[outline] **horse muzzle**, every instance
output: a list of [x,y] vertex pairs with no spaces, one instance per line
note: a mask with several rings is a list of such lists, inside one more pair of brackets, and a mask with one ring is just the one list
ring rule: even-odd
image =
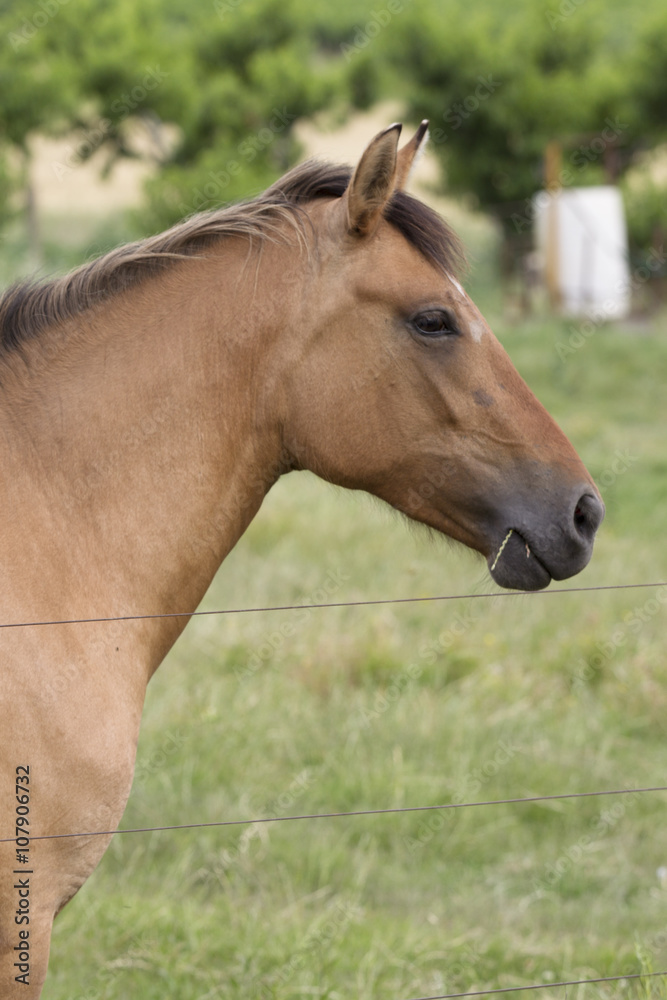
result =
[[515,503],[511,505],[514,509],[504,511],[505,531],[494,539],[494,547],[486,559],[494,582],[505,588],[532,591],[542,589],[553,580],[563,580],[580,572],[588,563],[591,557],[596,533],[604,517],[605,509],[601,497],[587,483],[583,489],[577,489],[563,510],[557,511],[553,499],[542,507]]

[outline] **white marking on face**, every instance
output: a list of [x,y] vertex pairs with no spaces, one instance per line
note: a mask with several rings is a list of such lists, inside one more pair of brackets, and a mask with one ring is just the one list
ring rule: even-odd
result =
[[469,324],[470,333],[475,342],[480,343],[485,332],[485,324],[480,320],[472,320]]
[[[478,343],[481,342],[486,330],[485,323],[480,319],[474,319],[469,321],[468,327],[473,340]],[[454,287],[458,292],[465,303],[470,301],[464,290],[458,281],[453,276],[448,275],[450,281]]]
[[462,287],[458,281],[450,275],[449,277],[451,282],[458,291],[463,298],[467,297]]

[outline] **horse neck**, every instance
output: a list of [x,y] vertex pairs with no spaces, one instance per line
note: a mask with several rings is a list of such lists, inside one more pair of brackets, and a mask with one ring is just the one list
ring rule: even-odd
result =
[[[254,295],[255,269],[247,260],[247,242],[241,254],[230,248],[175,266],[79,317],[61,339],[64,347],[44,365],[38,363],[50,333],[30,347],[32,377],[16,380],[5,399],[4,468],[11,468],[3,506],[14,514],[5,520],[4,552],[11,548],[22,579],[12,581],[19,605],[13,614],[41,618],[173,613],[195,609],[220,564],[258,510],[264,496],[282,470],[279,404],[272,389],[280,367],[277,346],[288,309],[284,303],[281,316],[267,298],[276,268],[262,262],[262,306]],[[150,629],[151,672],[187,621],[181,618],[154,622]],[[24,559],[26,551],[39,552],[39,562]]]

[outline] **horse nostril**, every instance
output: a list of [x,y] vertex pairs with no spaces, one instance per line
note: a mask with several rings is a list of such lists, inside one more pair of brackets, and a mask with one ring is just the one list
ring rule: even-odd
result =
[[592,541],[604,517],[605,511],[604,505],[599,498],[591,494],[584,494],[579,500],[575,508],[573,520],[577,533],[587,541]]

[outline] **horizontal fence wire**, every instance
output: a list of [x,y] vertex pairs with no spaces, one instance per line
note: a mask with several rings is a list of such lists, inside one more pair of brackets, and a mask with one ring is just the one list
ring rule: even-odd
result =
[[[528,597],[572,593],[581,593],[666,587],[667,583],[661,581],[652,583],[624,584],[554,589],[529,592],[519,591],[505,591],[406,598],[391,598],[372,600],[238,608],[155,614],[136,614],[116,616],[5,623],[0,623],[0,628],[16,628],[128,621],[165,618],[207,616],[346,607],[365,607],[382,605],[469,600],[519,596]],[[453,803],[425,806],[386,808],[235,820],[141,828],[30,836],[30,841],[136,833],[147,833],[296,821],[447,810],[515,804],[535,803],[570,799],[667,791],[667,786],[654,786],[644,788],[603,790],[575,793],[566,793],[464,803]],[[667,976],[667,971],[661,971],[582,979],[414,997],[408,1000],[462,1000],[462,998],[487,996],[544,989],[550,989]],[[0,842],[15,842],[15,838],[0,838]]]
[[[501,591],[489,593],[471,593],[460,595],[439,595],[409,598],[394,598],[360,601],[319,603],[211,610],[142,615],[132,615],[10,623],[0,623],[0,628],[12,628],[48,625],[82,624],[179,617],[187,617],[344,607],[362,607],[382,605],[520,596],[527,597],[571,593],[658,588],[667,586],[663,581],[651,583],[622,584],[546,590],[529,592],[519,591]],[[438,811],[505,804],[516,804],[564,799],[648,792],[667,791],[667,786],[655,786],[650,788],[605,790],[579,793],[568,793],[466,803],[449,803],[436,805],[320,813],[280,817],[264,817],[193,824],[166,825],[157,827],[83,832],[32,836],[30,840],[56,839],[87,836],[108,836],[117,834],[159,832],[173,830],[209,828],[279,822],[427,811]],[[0,838],[0,842],[11,842],[15,838]]]
[[[421,812],[451,810],[502,805],[533,803],[561,800],[667,791],[667,786],[653,786],[639,788],[602,790],[573,793],[562,793],[463,803],[449,803],[423,806],[383,808],[271,817],[265,817],[140,828],[44,835],[30,835],[30,841],[136,833],[160,832],[174,830],[213,828],[296,821]],[[14,842],[16,838],[0,838],[0,842]]]
[[667,975],[667,970],[658,972],[634,973],[604,977],[566,981],[552,982],[492,989],[425,996],[409,998],[409,1000],[453,1000],[457,998],[486,996],[539,989],[550,989],[574,986],[639,979],[645,979]]
[[20,622],[0,623],[0,629],[113,622],[169,618],[190,618],[194,617],[267,612],[352,607],[364,607],[381,605],[456,601],[465,600],[516,597],[528,597],[653,588],[658,589],[667,587],[667,582],[658,581],[650,583],[622,584],[581,587],[547,589],[536,591],[500,590],[496,592],[472,593],[456,595],[435,595],[431,596],[322,603],[308,603],[287,605],[206,610],[143,614],[128,614],[124,615]]

